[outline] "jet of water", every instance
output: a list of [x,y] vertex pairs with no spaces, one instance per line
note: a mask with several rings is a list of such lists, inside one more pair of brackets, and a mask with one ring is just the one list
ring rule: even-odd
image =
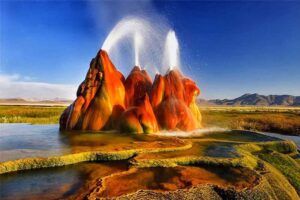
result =
[[142,38],[139,32],[136,32],[134,36],[134,43],[135,59],[135,66],[140,66],[139,57],[139,50],[141,46],[142,42]]
[[[161,64],[162,65],[165,37],[165,36],[169,29],[169,26],[161,20],[160,23],[144,17],[129,16],[124,18],[116,24],[116,25],[111,31],[105,40],[103,44],[102,49],[106,50],[114,64],[126,75],[126,73],[129,73],[133,65],[139,66],[142,68],[146,68],[149,73],[154,76],[157,71],[155,68],[156,67],[162,72]],[[132,60],[128,59],[132,56]]]
[[167,35],[165,43],[164,57],[165,63],[169,68],[171,70],[175,68],[178,68],[179,70],[180,64],[179,49],[179,45],[175,32],[172,30],[170,30]]

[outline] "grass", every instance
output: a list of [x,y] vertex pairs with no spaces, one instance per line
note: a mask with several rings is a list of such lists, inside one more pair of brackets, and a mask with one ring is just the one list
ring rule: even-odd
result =
[[111,152],[83,152],[79,153],[60,156],[56,156],[45,158],[28,158],[11,161],[0,163],[0,174],[8,173],[15,171],[35,169],[52,167],[63,166],[82,162],[89,161],[95,161],[100,160],[104,161],[109,160],[125,160],[133,156],[136,152],[133,150],[123,150],[125,151]]
[[277,107],[273,108],[265,107],[267,108],[251,107],[205,107],[201,109],[203,119],[203,123],[204,127],[211,127],[215,126],[233,129],[237,129],[250,130],[270,132],[286,134],[293,135],[300,135],[300,112],[299,108],[287,108]]
[[281,172],[289,181],[300,194],[300,172],[299,174],[300,168],[300,164],[298,163],[293,159],[287,155],[282,154],[274,151],[275,152],[265,153],[267,152],[259,154],[259,158],[269,163]]
[[[271,141],[273,142],[251,143],[241,145],[237,148],[239,152],[244,155],[244,164],[247,159],[255,160],[256,164],[255,171],[264,171],[261,173],[265,178],[269,179],[268,181],[271,186],[272,190],[276,193],[275,196],[280,197],[283,193],[292,192],[291,189],[289,192],[288,188],[293,188],[290,186],[291,184],[298,194],[300,194],[300,176],[299,172],[300,170],[300,166],[298,162],[290,156],[297,154],[297,149],[295,143],[288,141]],[[291,196],[295,196],[295,194],[286,194]],[[284,188],[284,190],[281,189]]]
[[62,107],[56,106],[55,107],[49,106],[0,106],[0,123],[21,123],[42,124],[56,124],[59,122],[59,118],[65,107],[61,106]]
[[88,151],[70,154],[59,156],[54,156],[42,158],[26,158],[12,161],[0,162],[0,174],[8,173],[10,172],[26,170],[44,168],[63,166],[78,163],[89,161],[103,161],[122,160],[126,160],[138,154],[149,152],[152,153],[164,152],[173,151],[180,151],[188,149],[192,147],[192,143],[186,143],[182,146],[159,148],[159,147],[146,149],[147,148],[138,148],[125,150],[111,151]]
[[[216,126],[225,128],[250,130],[272,132],[293,135],[300,135],[300,108],[296,107],[229,107],[201,107],[203,122],[204,127],[214,127]],[[56,124],[59,122],[59,118],[65,107],[53,106],[0,106],[0,123],[20,123],[43,124]]]

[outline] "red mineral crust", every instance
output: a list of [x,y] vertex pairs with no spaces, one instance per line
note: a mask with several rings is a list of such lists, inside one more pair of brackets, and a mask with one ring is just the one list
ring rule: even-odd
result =
[[125,92],[126,90],[125,99],[125,103],[127,107],[131,106],[135,106],[137,102],[136,101],[144,97],[146,93],[147,94],[150,95],[152,85],[152,81],[150,77],[146,71],[145,70],[141,70],[139,67],[135,66],[132,70],[129,75],[126,79],[125,82]]
[[150,77],[146,71],[139,68],[139,67],[135,66],[125,81],[125,92],[126,90],[125,98],[125,102],[127,109],[121,117],[121,121],[120,130],[125,132],[144,133],[152,133],[158,131],[158,126],[155,115],[152,108],[149,98],[151,92],[152,82]]
[[125,109],[125,96],[124,77],[121,72],[118,71],[110,60],[106,52],[102,50],[100,50],[96,57],[92,60],[85,79],[78,89],[77,94],[77,99],[65,110],[60,119],[60,128],[63,129],[95,130],[110,129],[114,129],[118,126],[117,122],[119,117]]
[[158,126],[155,115],[152,108],[148,95],[149,94],[145,94],[145,96],[136,101],[136,106],[129,107],[122,115],[121,119],[120,130],[125,132],[136,133],[153,133],[158,131]]
[[201,127],[201,114],[195,102],[195,98],[200,94],[200,90],[193,81],[185,77],[177,70],[171,70],[164,76],[157,74],[153,84],[151,79],[147,72],[138,67],[134,67],[125,81],[125,77],[118,71],[110,60],[106,52],[101,50],[91,62],[85,79],[80,85],[77,92],[77,98],[63,113],[60,118],[60,130],[97,130],[118,129],[123,132],[142,133],[151,133],[159,131],[160,129],[177,130],[191,130]]
[[200,93],[199,89],[193,81],[189,79],[184,77],[178,70],[171,70],[164,76],[157,74],[154,81],[151,93],[151,103],[156,115],[156,117],[161,129],[174,130],[186,130],[184,131],[192,130],[197,128],[201,128],[201,114],[196,104],[195,99]]

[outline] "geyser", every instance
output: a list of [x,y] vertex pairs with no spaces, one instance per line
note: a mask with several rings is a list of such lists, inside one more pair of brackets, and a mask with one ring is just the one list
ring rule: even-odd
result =
[[172,30],[170,30],[167,35],[165,45],[165,50],[164,59],[166,59],[166,63],[170,70],[174,69],[175,67],[179,68],[180,67],[179,56],[179,45],[175,32]]
[[[105,40],[101,49],[105,50],[108,54],[116,66],[119,66],[121,71],[125,74],[129,73],[132,65],[138,66],[142,68],[147,70],[149,74],[154,76],[157,70],[161,73],[167,70],[160,67],[164,66],[163,61],[164,46],[166,38],[166,35],[169,29],[163,22],[158,23],[139,17],[126,17],[117,23],[115,27],[111,30],[109,34]],[[127,59],[132,57],[134,59]]]
[[[84,81],[79,86],[76,99],[62,114],[60,120],[60,130],[109,130],[114,129],[122,132],[141,133],[152,133],[162,130],[175,130],[190,131],[201,127],[201,114],[196,103],[196,97],[201,93],[195,82],[190,79],[183,76],[179,70],[179,47],[175,32],[172,29],[167,35],[165,43],[165,54],[168,64],[169,69],[165,75],[158,74],[156,65],[152,68],[157,72],[153,83],[151,77],[146,70],[140,69],[140,57],[145,56],[146,49],[145,45],[153,42],[147,40],[149,32],[144,30],[144,27],[151,28],[148,22],[139,19],[121,20],[111,32],[105,41],[102,48],[92,60],[88,71]],[[134,48],[135,62],[135,66],[131,71],[126,79],[123,75],[115,66],[110,59],[108,54],[117,42],[124,37],[130,37]],[[140,29],[134,30],[135,27],[140,27]]]
[[142,38],[140,34],[138,33],[140,32],[136,32],[134,35],[134,44],[135,60],[135,66],[140,66],[139,57],[139,50],[142,43]]

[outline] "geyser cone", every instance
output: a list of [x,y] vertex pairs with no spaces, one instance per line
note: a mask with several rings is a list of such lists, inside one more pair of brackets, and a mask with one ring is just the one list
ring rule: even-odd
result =
[[121,123],[120,127],[121,131],[135,133],[150,133],[158,131],[158,127],[155,115],[152,108],[149,98],[151,92],[152,82],[150,77],[146,71],[140,69],[140,67],[135,66],[132,70],[128,76],[125,81],[125,90],[126,92],[125,99],[127,110],[123,114],[121,118]]
[[190,130],[202,127],[201,126],[201,115],[196,104],[195,100],[197,95],[201,92],[194,82],[189,79],[185,78],[178,70],[170,70],[165,76],[157,75],[155,78],[151,94],[151,102],[155,112],[159,125],[164,129],[170,129],[174,130],[178,129],[183,130]]
[[136,106],[132,106],[127,109],[122,115],[121,118],[120,129],[122,132],[139,133],[150,133],[157,132],[158,130],[158,126],[156,118],[154,113],[149,99],[148,94],[145,94],[144,97],[140,98],[141,99],[136,100]]
[[125,104],[127,107],[132,106],[136,106],[138,100],[142,98],[147,94],[150,95],[150,93],[152,85],[152,81],[150,77],[146,71],[145,70],[141,70],[139,66],[135,66],[132,70],[128,76],[125,81],[125,89],[126,93],[125,98]]
[[124,109],[125,91],[124,82],[125,80],[122,74],[118,71],[110,60],[106,52],[102,50],[100,50],[96,57],[91,61],[90,66],[85,79],[79,87],[77,94],[77,98],[64,112],[60,120],[60,129],[100,130],[106,128],[112,128],[117,125],[113,123],[118,116],[120,116]]

